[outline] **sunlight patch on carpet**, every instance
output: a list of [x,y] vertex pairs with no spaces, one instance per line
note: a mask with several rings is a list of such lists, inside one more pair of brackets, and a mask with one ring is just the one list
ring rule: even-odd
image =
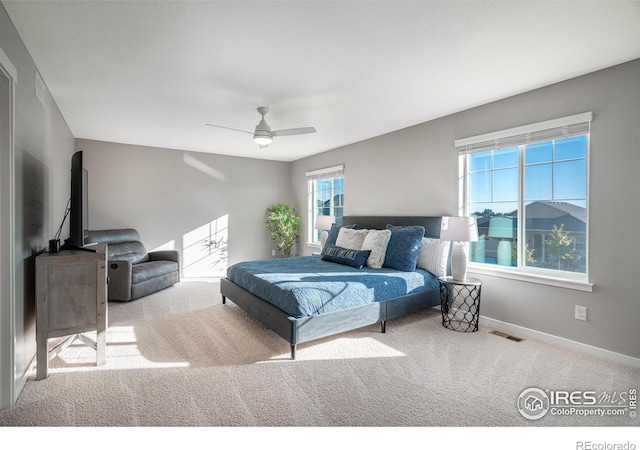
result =
[[[167,361],[167,355],[163,355],[162,360],[149,354],[144,348],[140,346],[134,328],[130,326],[122,326],[120,327],[110,327],[108,331],[106,350],[106,361],[104,365],[96,366],[96,354],[95,350],[79,341],[76,341],[50,361],[49,373],[58,373],[82,372],[100,370],[121,370],[144,369],[173,368],[182,368],[191,366],[187,361]],[[95,340],[95,332],[84,334]]]

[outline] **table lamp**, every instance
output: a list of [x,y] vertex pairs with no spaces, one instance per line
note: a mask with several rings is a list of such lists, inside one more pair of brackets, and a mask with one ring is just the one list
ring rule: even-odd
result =
[[473,242],[478,241],[477,223],[475,217],[443,217],[440,235],[440,240],[451,241],[452,243],[451,268],[453,281],[465,281],[467,273],[467,250],[465,242]]
[[324,247],[328,236],[328,231],[335,222],[335,216],[329,215],[316,215],[315,227],[313,228],[317,229],[322,230],[320,238],[321,240],[321,251]]
[[503,216],[490,217],[488,237],[493,238],[498,238],[499,242],[497,248],[497,263],[500,265],[511,266],[512,256],[512,241],[515,237],[514,218]]

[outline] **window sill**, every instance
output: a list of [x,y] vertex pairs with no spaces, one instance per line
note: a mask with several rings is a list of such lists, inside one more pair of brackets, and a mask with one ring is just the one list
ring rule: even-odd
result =
[[469,263],[468,271],[473,274],[493,276],[508,279],[540,284],[588,292],[593,292],[593,284],[588,282],[576,279],[564,278],[551,275],[528,272],[525,272],[520,270]]

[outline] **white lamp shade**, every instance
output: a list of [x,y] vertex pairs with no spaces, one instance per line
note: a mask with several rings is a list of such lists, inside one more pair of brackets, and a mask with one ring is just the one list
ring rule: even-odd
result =
[[314,229],[325,230],[330,230],[333,223],[335,223],[335,217],[331,215],[317,215],[316,218],[315,225]]
[[473,242],[478,241],[478,235],[476,218],[472,216],[470,217],[442,217],[442,225],[440,235],[440,240],[451,241]]

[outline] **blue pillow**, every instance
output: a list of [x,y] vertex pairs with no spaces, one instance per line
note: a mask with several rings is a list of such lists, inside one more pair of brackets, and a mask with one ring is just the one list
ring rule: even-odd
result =
[[352,250],[332,245],[330,246],[325,246],[326,251],[322,258],[323,260],[351,266],[360,269],[365,265],[371,252],[370,250]]
[[388,244],[383,267],[404,271],[415,271],[417,263],[420,253],[420,249],[425,230],[423,226],[395,226],[387,224],[386,229],[391,230],[391,236]]
[[350,225],[340,226],[334,223],[333,223],[330,230],[329,230],[327,239],[321,253],[324,255],[326,249],[330,246],[336,245],[336,243],[340,228],[347,228],[354,229],[356,226],[356,224]]

